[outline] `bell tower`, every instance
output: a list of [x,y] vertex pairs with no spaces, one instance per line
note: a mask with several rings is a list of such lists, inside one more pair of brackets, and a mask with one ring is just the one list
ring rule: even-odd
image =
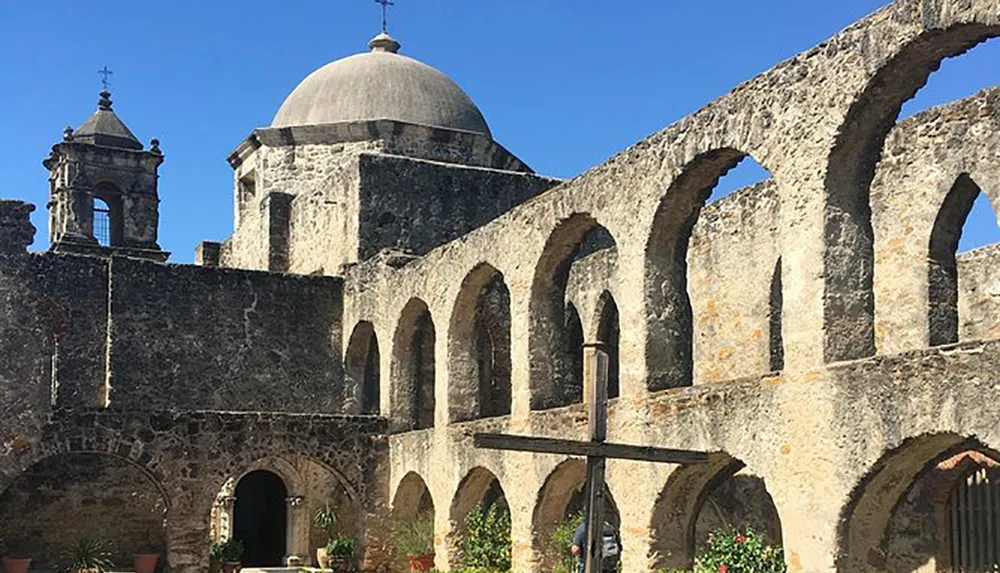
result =
[[100,94],[97,111],[75,131],[67,126],[61,142],[53,146],[50,156],[42,163],[50,171],[49,222],[50,251],[109,256],[110,254],[164,261],[170,256],[158,246],[158,168],[164,159],[158,140],[153,139],[148,151],[113,111],[110,91],[105,88]]

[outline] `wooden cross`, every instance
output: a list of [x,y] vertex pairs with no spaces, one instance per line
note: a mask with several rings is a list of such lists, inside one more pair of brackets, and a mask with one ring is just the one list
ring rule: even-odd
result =
[[588,411],[589,441],[582,441],[490,433],[476,433],[473,438],[475,447],[488,449],[581,456],[586,456],[587,473],[586,488],[586,540],[585,573],[602,573],[602,539],[604,519],[603,513],[605,482],[605,467],[607,458],[679,464],[706,463],[709,457],[704,452],[610,443],[606,442],[607,426],[607,389],[609,357],[602,344],[587,344],[584,349],[591,359],[584,362],[590,366],[585,376],[585,399]]
[[102,85],[104,90],[107,91],[110,85],[110,77],[114,72],[110,70],[107,66],[104,66],[103,69],[99,70],[98,73],[102,78]]
[[378,4],[382,5],[382,31],[387,33],[387,11],[389,6],[393,6],[395,4],[390,0],[373,0]]

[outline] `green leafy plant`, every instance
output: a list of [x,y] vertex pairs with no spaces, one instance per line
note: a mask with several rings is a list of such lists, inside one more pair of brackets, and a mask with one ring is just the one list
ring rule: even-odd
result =
[[490,571],[505,571],[511,568],[511,519],[509,510],[493,505],[487,509],[480,505],[470,511],[465,520],[465,533],[459,542],[462,558],[462,564],[466,567],[474,567],[485,568]]
[[550,538],[549,547],[551,554],[559,556],[559,560],[552,573],[577,573],[577,558],[570,553],[570,548],[573,542],[576,530],[586,517],[582,510],[567,517],[556,526]]
[[244,546],[241,540],[234,539],[229,539],[222,541],[213,541],[210,547],[210,557],[214,560],[223,563],[239,562],[242,559],[244,551]]
[[413,556],[418,556],[434,552],[434,525],[433,516],[429,514],[421,514],[411,520],[400,520],[392,522],[392,536],[394,544],[399,554],[404,557]]
[[342,535],[331,538],[326,547],[326,553],[328,557],[343,559],[353,559],[355,550],[355,539]]
[[767,544],[764,537],[749,527],[742,531],[718,531],[710,534],[707,547],[702,554],[697,557],[694,572],[699,573],[786,573],[786,567],[781,547]]
[[107,543],[98,539],[87,537],[81,537],[73,541],[64,549],[63,556],[66,571],[73,572],[85,571],[102,573],[111,569],[114,565],[111,559],[112,554]]
[[334,539],[334,528],[337,522],[338,517],[335,509],[328,504],[323,507],[318,509],[314,517],[314,522],[315,526],[325,531],[329,540]]

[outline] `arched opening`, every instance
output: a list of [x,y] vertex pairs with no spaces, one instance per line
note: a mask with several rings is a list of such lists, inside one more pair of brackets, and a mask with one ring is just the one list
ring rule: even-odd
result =
[[[866,89],[856,97],[843,122],[830,155],[825,184],[826,200],[824,219],[824,359],[828,362],[856,359],[873,355],[876,351],[874,320],[874,236],[871,213],[870,189],[888,134],[895,124],[904,103],[913,98],[945,59],[961,55],[987,39],[1000,35],[1000,27],[980,24],[959,24],[947,28],[927,31],[904,47],[871,78]],[[934,10],[949,10],[950,5],[925,6],[924,22],[947,21],[948,15]]]
[[143,470],[130,462],[114,456],[92,453],[65,453],[44,458],[19,475],[0,496],[0,519],[3,523],[7,554],[31,557],[35,568],[55,570],[62,565],[59,561],[70,543],[86,537],[103,541],[112,553],[111,560],[118,566],[130,566],[133,553],[153,553],[166,554],[169,501],[158,484]]
[[451,421],[461,421],[509,414],[511,410],[510,305],[510,294],[501,273],[486,263],[477,266],[464,280],[453,310],[449,345],[450,363],[449,409]]
[[[433,547],[434,540],[435,505],[431,492],[422,478],[415,472],[410,471],[404,476],[397,487],[393,500],[391,512],[392,518],[392,528],[396,538],[405,537],[410,544],[414,539],[422,539],[426,546]],[[400,547],[396,547],[397,553],[397,570],[409,570],[406,556]]]
[[1000,568],[1000,539],[996,534],[997,520],[1000,516],[1000,456],[973,440],[965,440],[952,434],[938,434],[912,439],[883,457],[855,489],[841,519],[837,562],[839,570],[863,570],[872,568],[902,572],[931,571],[992,571]]
[[[479,566],[502,566],[496,563],[488,564],[470,562],[469,556],[464,553],[463,542],[467,543],[470,538],[469,521],[470,514],[477,511],[480,522],[493,510],[495,520],[493,525],[502,525],[506,523],[506,539],[500,540],[504,532],[486,530],[479,535],[489,536],[490,545],[495,545],[499,542],[510,543],[510,533],[509,529],[510,511],[504,491],[498,478],[490,471],[482,467],[475,467],[460,482],[451,505],[449,516],[451,523],[450,541],[454,546],[452,567],[466,566],[470,567]],[[486,539],[478,539],[481,545]],[[509,563],[509,552],[505,557]]]
[[958,267],[956,256],[966,221],[981,190],[967,174],[961,174],[949,191],[935,220],[928,249],[928,341],[931,346],[953,343],[959,341],[959,290]]
[[285,482],[277,475],[267,470],[255,470],[242,477],[237,483],[235,490],[235,500],[233,512],[233,530],[232,537],[243,542],[245,550],[242,564],[252,567],[276,567],[282,565],[287,549],[287,501],[288,494]]
[[[560,563],[573,561],[569,552],[570,546],[567,542],[566,535],[574,531],[582,519],[586,506],[585,490],[586,474],[586,461],[579,459],[568,459],[557,466],[546,479],[538,495],[532,518],[532,544],[544,571],[551,571]],[[606,484],[604,495],[604,517],[616,530],[620,528],[621,521],[619,512],[610,489]]]
[[[647,329],[646,359],[648,375],[647,388],[652,391],[691,385],[693,381],[693,312],[688,290],[688,252],[693,230],[702,210],[721,178],[750,156],[731,147],[704,152],[687,165],[665,193],[656,213],[646,252],[647,259],[645,285],[648,322]],[[754,161],[747,160],[754,178],[760,175],[753,172],[764,168],[754,167]],[[761,290],[761,300],[766,292],[766,283]]]
[[650,557],[657,568],[691,568],[698,553],[705,548],[710,534],[752,529],[763,536],[767,544],[780,545],[782,540],[781,525],[777,510],[762,478],[749,471],[742,462],[722,453],[711,454],[709,464],[697,466],[683,466],[674,470],[654,505],[652,525],[653,539]]
[[[583,326],[580,320],[579,307],[596,281],[607,281],[613,272],[617,257],[616,243],[609,231],[587,214],[574,214],[560,223],[550,236],[536,267],[532,287],[529,331],[530,363],[531,409],[540,410],[564,406],[582,401]],[[592,293],[595,298],[603,289],[599,289]],[[574,293],[567,288],[572,281]]]
[[780,256],[776,263],[772,274],[768,305],[768,326],[769,368],[771,372],[777,372],[784,369],[784,357],[782,327],[783,301],[781,260]]
[[[217,495],[210,514],[210,538],[216,542],[232,538],[246,540],[246,530],[262,519],[266,520],[267,530],[254,533],[252,538],[266,537],[265,545],[281,543],[280,559],[294,555],[307,564],[314,563],[316,548],[325,547],[330,538],[343,536],[354,539],[358,543],[356,557],[362,559],[365,548],[361,546],[362,514],[356,503],[357,493],[339,473],[325,464],[305,455],[283,454],[268,457],[254,462],[242,476],[234,475],[223,484]],[[337,519],[331,528],[325,529],[317,525],[314,518],[320,509],[332,509]],[[285,508],[283,522],[277,506],[279,500]],[[270,516],[254,515],[253,510],[270,511]],[[258,488],[266,486],[263,494],[253,491],[254,481]],[[277,550],[272,546],[267,560],[273,560]],[[278,481],[285,491],[281,494]],[[251,510],[249,514],[245,510],[247,505]],[[242,504],[244,511],[238,511]]]
[[739,191],[749,191],[758,184],[771,178],[770,173],[748,154],[741,159],[737,165],[721,176],[713,188],[706,205],[714,203]]
[[601,296],[598,303],[599,311],[598,318],[597,341],[602,344],[603,348],[608,353],[608,383],[607,394],[608,398],[617,398],[620,394],[620,371],[619,356],[620,334],[619,313],[613,296],[606,290]]
[[122,195],[120,189],[109,183],[101,183],[96,186],[93,194],[92,211],[92,235],[99,245],[107,247],[120,245],[123,241],[123,228]]
[[392,383],[392,407],[394,427],[398,430],[423,429],[434,427],[435,399],[435,327],[427,304],[418,299],[411,299],[404,308],[393,340]]
[[352,394],[355,398],[356,407],[354,411],[361,414],[378,415],[380,411],[380,356],[377,336],[371,322],[362,321],[357,324],[352,333],[345,358],[345,372],[349,386],[355,390]]

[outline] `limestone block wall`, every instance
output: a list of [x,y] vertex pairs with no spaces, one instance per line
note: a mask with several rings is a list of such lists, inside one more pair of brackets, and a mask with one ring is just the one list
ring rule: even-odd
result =
[[[687,255],[688,289],[693,319],[693,347],[694,383],[708,383],[737,378],[741,376],[783,369],[780,334],[781,326],[781,255],[779,209],[777,187],[771,179],[751,187],[735,192],[703,208],[693,229]],[[777,338],[771,336],[777,330]]]
[[1000,275],[997,271],[1000,266],[1000,245],[989,245],[958,256],[958,277],[959,293],[958,302],[959,334],[960,340],[992,339],[1000,338]]
[[880,352],[893,352],[959,340],[959,313],[954,313],[963,281],[960,265],[957,281],[954,254],[965,218],[976,196],[985,192],[994,206],[1000,204],[1000,164],[997,160],[1000,148],[1000,89],[991,89],[966,100],[928,111],[901,123],[890,133],[871,188],[871,203],[874,244],[875,342]]
[[207,267],[160,265],[116,258],[111,265],[111,319],[109,352],[111,403],[115,408],[249,410],[279,412],[336,412],[342,402],[342,368],[335,349],[340,347],[341,280],[323,277],[295,277]]
[[357,260],[366,260],[384,248],[393,248],[419,255],[461,236],[555,185],[558,181],[529,174],[422,161],[399,156],[363,154],[359,157],[361,181],[358,194],[359,208],[357,231],[359,236]]

